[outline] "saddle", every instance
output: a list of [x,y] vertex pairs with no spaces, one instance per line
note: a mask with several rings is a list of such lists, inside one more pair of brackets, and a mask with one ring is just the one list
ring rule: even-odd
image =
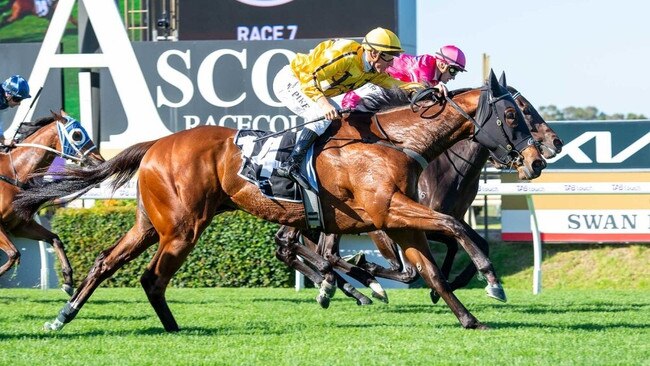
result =
[[317,229],[323,227],[320,202],[318,198],[318,187],[315,170],[313,166],[313,145],[309,150],[300,167],[302,175],[307,177],[310,186],[309,189],[302,187],[292,180],[288,178],[278,176],[276,170],[289,156],[300,132],[288,131],[280,135],[262,138],[273,133],[268,131],[252,130],[238,130],[233,142],[242,152],[242,165],[237,174],[243,179],[257,186],[263,195],[271,199],[292,202],[302,202],[305,207],[308,227]]

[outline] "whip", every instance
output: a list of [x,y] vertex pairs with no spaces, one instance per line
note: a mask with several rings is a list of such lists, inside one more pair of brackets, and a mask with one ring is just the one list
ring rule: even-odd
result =
[[15,131],[12,140],[15,140],[17,134],[20,129],[20,128],[25,121],[26,118],[32,108],[39,97],[42,91],[43,87],[41,86],[31,102],[27,112],[18,126]]
[[[254,142],[255,142],[271,137],[279,135],[289,130],[300,127],[326,119],[326,118],[327,117],[323,116],[303,123],[271,134],[260,137],[254,140]],[[348,113],[349,113],[353,110],[349,108],[345,108],[347,109],[343,109],[337,110],[337,113],[341,114]]]

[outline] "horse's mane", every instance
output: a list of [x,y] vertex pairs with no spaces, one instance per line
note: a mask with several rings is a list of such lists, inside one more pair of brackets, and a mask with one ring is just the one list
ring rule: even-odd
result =
[[410,104],[410,100],[408,92],[402,89],[395,87],[396,88],[386,89],[382,88],[382,93],[371,94],[364,97],[362,101],[363,105],[368,112],[375,113],[381,112],[390,109]]
[[[364,97],[362,101],[364,109],[364,112],[377,113],[398,107],[402,107],[411,103],[409,92],[396,87],[389,89],[382,89],[382,93],[371,94]],[[462,88],[447,92],[450,98],[468,91],[473,90],[473,88]]]
[[16,134],[16,139],[21,142],[41,128],[53,122],[57,118],[54,116],[49,116],[47,117],[43,117],[36,120],[32,122],[26,122],[22,123]]

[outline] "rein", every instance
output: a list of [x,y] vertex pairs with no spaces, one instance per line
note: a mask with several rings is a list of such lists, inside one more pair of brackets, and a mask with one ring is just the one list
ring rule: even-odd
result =
[[19,188],[24,189],[26,186],[26,184],[17,180],[18,179],[12,179],[6,176],[2,175],[0,175],[0,181],[3,181]]
[[89,152],[93,150],[91,149],[88,150],[87,153],[83,154],[81,158],[67,154],[63,153],[63,152],[44,145],[29,143],[19,143],[14,146],[19,147],[30,147],[37,148],[51,152],[52,152],[61,157],[67,159],[72,160],[78,162],[82,162],[87,154]]

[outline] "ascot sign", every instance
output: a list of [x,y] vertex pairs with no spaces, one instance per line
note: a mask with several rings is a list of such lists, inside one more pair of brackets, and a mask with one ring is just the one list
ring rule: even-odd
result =
[[[123,148],[144,140],[154,139],[182,130],[202,125],[219,125],[234,128],[249,128],[275,130],[285,129],[296,125],[298,117],[288,112],[271,92],[269,77],[294,56],[295,52],[281,48],[267,49],[276,42],[260,43],[244,43],[232,41],[208,42],[130,42],[113,0],[82,0],[102,51],[102,54],[56,54],[75,0],[60,0],[29,79],[31,85],[42,85],[51,68],[101,68],[102,122],[102,146],[110,148]],[[282,47],[296,47],[307,50],[313,46],[314,40],[282,43]],[[21,106],[15,115],[31,117],[27,104]],[[14,128],[21,122],[17,116],[10,127]]]
[[[120,90],[120,97],[129,121],[147,121],[147,125],[143,123],[138,124],[130,123],[128,130],[117,136],[113,136],[116,142],[123,145],[130,145],[136,142],[136,136],[148,136],[148,138],[158,138],[170,133],[165,127],[159,117],[127,35],[114,0],[78,0],[84,5],[103,53],[99,54],[57,54],[57,49],[63,36],[66,24],[71,14],[75,0],[59,0],[38,56],[29,79],[31,86],[44,85],[47,74],[52,68],[108,68],[116,85],[130,85]],[[29,121],[32,117],[33,109],[28,112],[29,104],[24,102],[19,108],[10,127],[15,131],[23,116]]]

